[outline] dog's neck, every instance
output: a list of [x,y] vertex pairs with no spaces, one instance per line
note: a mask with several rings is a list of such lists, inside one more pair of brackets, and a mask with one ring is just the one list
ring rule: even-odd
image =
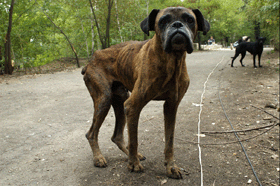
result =
[[[158,57],[161,61],[161,63],[164,70],[165,68],[165,72],[167,75],[166,79],[164,82],[162,86],[163,87],[173,78],[175,82],[178,82],[178,80],[181,75],[182,69],[185,68],[186,68],[186,64],[185,60],[186,56],[186,51],[182,52],[174,52],[168,53],[163,50],[161,39],[156,35],[149,41],[152,42],[153,50]],[[174,85],[175,88],[178,89],[178,85],[175,83]]]
[[170,53],[166,53],[168,52],[164,51],[161,40],[159,36],[155,34],[153,38],[151,40],[154,44],[154,51],[157,51],[157,55],[160,56],[158,57],[164,61],[170,61],[171,58],[171,61],[174,61],[174,59],[176,60],[176,64],[181,63],[181,61],[185,61],[186,55],[186,51],[173,51]]
[[259,46],[263,46],[263,42],[257,41]]

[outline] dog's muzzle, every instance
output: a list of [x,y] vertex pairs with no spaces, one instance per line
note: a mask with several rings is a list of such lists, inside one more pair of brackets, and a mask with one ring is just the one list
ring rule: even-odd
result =
[[165,51],[168,53],[170,53],[173,51],[187,51],[189,54],[193,52],[193,44],[191,38],[192,38],[191,33],[191,32],[187,30],[186,26],[184,26],[181,22],[177,21],[176,21],[167,29],[166,34],[166,38],[162,38],[165,39],[165,42],[163,42],[164,46],[163,46]]

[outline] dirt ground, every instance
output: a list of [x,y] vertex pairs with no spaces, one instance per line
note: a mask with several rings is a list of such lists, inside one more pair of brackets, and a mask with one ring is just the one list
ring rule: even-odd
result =
[[[253,68],[251,55],[247,54],[244,60],[245,67],[241,67],[239,61],[240,57],[235,60],[234,69],[230,67],[231,58],[235,52],[230,50],[197,52],[187,56],[187,64],[191,82],[189,89],[181,103],[177,115],[175,142],[175,157],[177,165],[182,168],[183,179],[179,181],[165,177],[164,156],[163,152],[164,146],[162,102],[150,102],[142,111],[139,124],[139,151],[148,158],[141,163],[146,170],[142,173],[130,173],[127,169],[127,157],[110,140],[114,126],[114,117],[113,110],[110,111],[100,131],[99,138],[100,148],[108,163],[108,168],[98,168],[93,165],[91,149],[84,135],[91,125],[93,109],[93,104],[82,79],[81,68],[77,69],[70,65],[63,65],[58,71],[65,70],[53,73],[51,65],[40,69],[30,70],[28,75],[18,72],[11,76],[0,76],[0,185],[139,185],[200,185],[202,178],[204,185],[227,185],[231,186],[250,185],[259,185],[241,147],[233,133],[208,134],[204,131],[232,131],[221,105],[222,100],[225,111],[235,130],[243,130],[261,127],[275,124],[280,121],[263,111],[265,111],[279,118],[279,97],[279,52],[272,53],[270,49],[265,49],[262,58],[263,68]],[[238,133],[249,159],[262,185],[279,185],[279,125],[268,131],[269,127],[252,131]],[[200,135],[201,143],[201,154],[202,170],[199,161],[197,141],[198,121],[200,108],[202,108],[200,130],[204,135]],[[201,95],[203,98],[202,107],[200,101]],[[204,88],[206,92],[202,95]]]

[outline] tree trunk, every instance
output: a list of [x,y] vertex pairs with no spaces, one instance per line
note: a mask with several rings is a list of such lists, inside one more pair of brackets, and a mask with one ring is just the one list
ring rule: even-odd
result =
[[254,23],[255,25],[254,29],[255,33],[255,38],[260,37],[260,22],[255,21]]
[[[72,44],[67,36],[62,30],[60,27],[55,24],[52,20],[44,11],[42,7],[39,8],[41,8],[43,13],[52,23],[56,28],[60,30],[60,32],[64,35],[68,42],[72,50],[76,57],[77,66],[80,67],[80,65],[79,61],[78,56]],[[39,5],[36,0],[34,1]]]
[[15,0],[12,0],[11,3],[11,5],[9,11],[9,21],[8,30],[6,35],[5,48],[5,71],[4,69],[5,74],[11,74],[13,73],[13,69],[11,57],[11,38],[10,38],[12,27],[12,21],[13,9]]
[[93,22],[91,18],[91,25],[92,39],[92,43],[91,56],[93,55],[94,51],[94,44],[95,46],[94,37],[94,31]]
[[97,28],[99,38],[103,49],[106,48],[106,39],[104,42],[102,35],[101,35],[99,26],[96,15],[95,14],[91,0],[89,0],[91,9],[95,22],[95,24]]
[[107,18],[106,31],[106,36],[105,40],[107,44],[106,47],[106,48],[110,46],[110,24],[111,18],[110,20],[111,14],[111,12],[113,4],[113,0],[108,0],[108,14]]
[[118,13],[117,0],[115,0],[115,1],[116,15],[118,27],[120,37],[121,41],[122,42],[123,42],[123,38],[122,37],[120,23]]
[[88,47],[87,38],[86,34],[84,30],[82,19],[80,19],[81,23],[82,30],[85,38],[86,49],[87,53],[87,57],[89,60],[89,51]]
[[106,32],[105,37],[102,37],[99,26],[96,15],[95,14],[91,0],[89,0],[91,8],[95,22],[95,24],[97,28],[99,38],[102,45],[102,49],[104,49],[110,46],[110,30],[111,12],[113,4],[113,0],[108,0],[108,15],[106,21]]
[[[146,0],[147,10],[146,8],[147,18],[149,15],[149,0]],[[144,32],[144,40],[147,40],[148,38],[146,34]]]
[[0,62],[2,59],[2,46],[0,44]]

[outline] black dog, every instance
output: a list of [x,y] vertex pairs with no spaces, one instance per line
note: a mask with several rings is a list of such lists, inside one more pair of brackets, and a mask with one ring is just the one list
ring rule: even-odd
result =
[[241,52],[241,54],[242,56],[240,60],[241,65],[244,67],[242,61],[244,58],[246,54],[246,51],[250,52],[253,56],[253,64],[255,68],[257,67],[255,63],[256,54],[257,56],[258,54],[259,63],[259,67],[263,67],[260,65],[260,61],[263,50],[263,43],[265,42],[266,38],[264,37],[256,37],[257,41],[255,42],[241,42],[236,48],[235,56],[234,56],[232,60],[231,67],[233,67],[234,60],[238,57]]

